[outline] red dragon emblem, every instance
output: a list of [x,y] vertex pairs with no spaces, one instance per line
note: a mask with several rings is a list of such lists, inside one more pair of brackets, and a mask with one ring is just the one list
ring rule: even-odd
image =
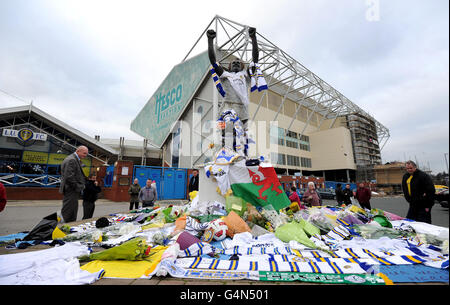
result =
[[267,189],[271,188],[271,191],[274,191],[278,194],[275,196],[282,194],[282,190],[278,187],[281,185],[273,168],[273,167],[264,168],[259,166],[257,171],[254,172],[248,169],[250,176],[252,180],[252,183],[258,186],[264,186],[258,191],[259,195],[258,199],[262,199],[266,202],[267,196],[261,196]]

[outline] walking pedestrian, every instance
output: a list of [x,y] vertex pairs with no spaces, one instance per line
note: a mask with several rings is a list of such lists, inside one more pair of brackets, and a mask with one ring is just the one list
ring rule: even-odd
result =
[[350,188],[350,184],[346,184],[346,186],[344,190],[343,191],[343,204],[347,205],[351,205],[352,203],[351,197],[352,198],[354,197],[353,192]]
[[402,181],[402,188],[405,199],[409,204],[409,209],[407,213],[406,218],[431,224],[431,209],[434,203],[435,188],[431,177],[424,172],[418,169],[416,163],[410,160],[405,163],[406,172],[404,175]]
[[370,200],[371,198],[371,190],[366,187],[365,186],[363,182],[359,183],[355,196],[355,197],[358,201],[358,202],[361,207],[361,208],[371,210]]
[[150,179],[149,178],[146,182],[146,186],[141,189],[138,196],[139,199],[142,203],[142,207],[152,207],[157,199],[157,197],[156,184]]
[[63,202],[61,211],[61,215],[65,223],[76,221],[78,209],[79,199],[81,195],[81,191],[85,188],[86,178],[82,170],[81,159],[85,158],[88,154],[88,148],[85,146],[78,146],[76,151],[65,158],[61,164],[61,181],[59,191],[63,196]]
[[99,186],[96,175],[92,174],[93,175],[90,175],[83,191],[83,220],[86,219],[92,218],[94,213],[95,207],[95,202],[98,198],[98,194],[101,192],[101,188]]
[[130,196],[130,201],[129,210],[132,210],[134,205],[134,209],[138,209],[139,207],[139,193],[141,189],[139,182],[137,178],[135,178],[133,184],[129,187],[128,192]]

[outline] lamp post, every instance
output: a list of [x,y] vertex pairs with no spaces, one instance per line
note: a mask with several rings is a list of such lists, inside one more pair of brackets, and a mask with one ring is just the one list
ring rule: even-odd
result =
[[[445,162],[447,169],[447,173],[449,179],[449,168],[447,158],[448,153],[444,153]],[[447,178],[447,186],[449,186],[449,181]]]

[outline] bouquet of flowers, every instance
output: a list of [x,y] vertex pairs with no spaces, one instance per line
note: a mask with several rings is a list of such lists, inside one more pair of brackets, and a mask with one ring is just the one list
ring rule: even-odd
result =
[[78,259],[83,262],[85,261],[98,260],[125,260],[134,261],[145,260],[151,256],[150,252],[151,248],[147,243],[145,237],[136,237],[121,244],[112,248],[98,252],[92,253],[88,255],[80,256]]

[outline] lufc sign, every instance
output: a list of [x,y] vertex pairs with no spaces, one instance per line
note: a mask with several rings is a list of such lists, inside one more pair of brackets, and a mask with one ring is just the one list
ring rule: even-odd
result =
[[7,129],[3,129],[2,135],[7,137],[11,137],[16,138],[21,141],[21,142],[26,143],[30,142],[34,140],[45,141],[47,140],[47,134],[34,132],[30,129],[26,128],[23,128],[19,130]]

